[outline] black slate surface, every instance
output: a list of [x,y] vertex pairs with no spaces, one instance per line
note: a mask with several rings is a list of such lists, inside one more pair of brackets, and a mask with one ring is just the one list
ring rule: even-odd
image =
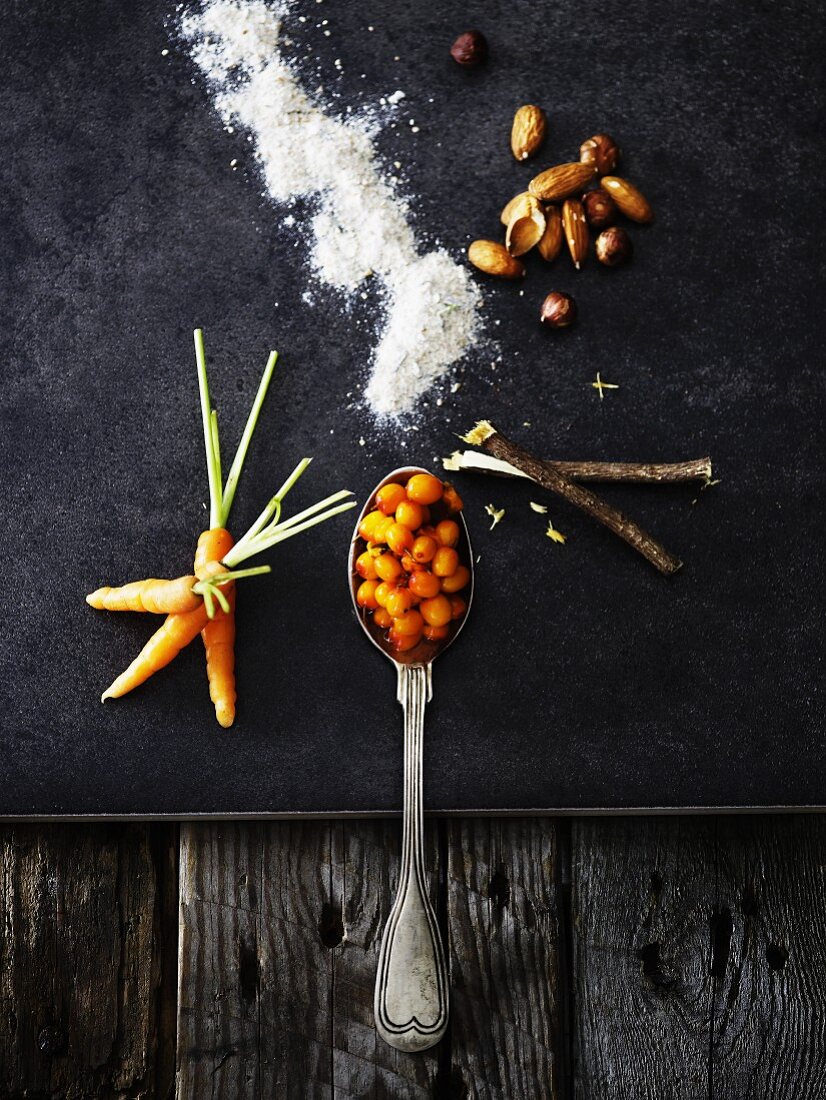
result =
[[[572,4],[394,4],[373,0],[358,5],[299,3],[286,20],[309,87],[321,80],[355,110],[400,87],[408,95],[399,125],[377,139],[386,161],[400,160],[421,236],[460,251],[472,237],[497,233],[499,207],[541,166],[574,155],[583,137],[605,128],[622,142],[627,175],[645,187],[659,215],[655,226],[635,232],[636,261],[618,273],[531,260],[524,287],[485,283],[487,334],[499,341],[501,364],[486,350],[467,360],[461,392],[419,409],[416,432],[377,431],[364,409],[345,410],[368,361],[372,299],[348,313],[331,291],[306,306],[302,242],[264,197],[244,133],[225,134],[184,51],[168,39],[173,11],[159,4],[6,4],[0,68],[3,109],[0,212],[2,537],[6,551],[0,691],[0,815],[395,812],[401,801],[401,724],[392,669],[358,632],[344,583],[349,517],[278,548],[271,581],[253,581],[239,596],[239,721],[229,734],[215,725],[198,645],[130,698],[101,707],[98,695],[148,637],[148,619],[91,612],[82,595],[103,581],[187,569],[207,497],[190,330],[203,324],[226,445],[236,437],[270,346],[283,354],[236,505],[238,531],[302,453],[316,460],[295,494],[297,506],[346,484],[362,497],[387,470],[405,461],[432,465],[480,415],[546,456],[667,460],[712,454],[720,484],[699,495],[693,488],[606,490],[686,560],[683,572],[668,582],[605,531],[527,486],[465,477],[460,484],[480,561],[473,622],[435,670],[435,698],[428,715],[427,804],[433,810],[826,805],[822,707],[824,26],[818,3]],[[507,150],[512,110],[530,100],[547,108],[551,135],[539,162],[520,167]],[[581,325],[558,338],[536,325],[538,304],[550,288],[573,290],[580,302]],[[493,56],[484,71],[462,72],[446,56],[450,40],[470,23],[485,29]],[[551,545],[528,499],[543,499],[568,545]],[[589,384],[597,372],[620,387],[601,402]],[[506,521],[488,533],[485,503],[507,508]],[[322,9],[332,35],[314,27]]]

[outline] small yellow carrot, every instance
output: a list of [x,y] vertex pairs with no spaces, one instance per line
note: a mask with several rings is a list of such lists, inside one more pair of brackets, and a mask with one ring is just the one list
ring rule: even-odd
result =
[[229,728],[234,722],[237,697],[234,668],[235,664],[234,649],[236,631],[235,618],[236,592],[234,588],[226,595],[230,606],[229,614],[219,607],[212,619],[208,621],[201,632],[205,650],[210,697],[214,705],[217,720],[222,727]]
[[133,690],[174,659],[182,649],[198,635],[208,621],[206,608],[202,600],[201,606],[192,611],[168,615],[161,626],[151,637],[138,656],[102,695],[101,701],[111,698],[118,698]]
[[[218,607],[213,618],[207,621],[201,632],[206,654],[207,673],[211,699],[215,706],[216,718],[222,727],[227,728],[232,725],[235,716],[236,692],[234,668],[235,616],[235,585],[231,584],[223,587],[229,603],[229,612]],[[196,551],[194,565],[196,575],[203,580],[208,575],[214,575],[213,565],[225,556],[234,544],[232,537],[225,528],[219,527],[204,531],[199,538]]]
[[192,590],[198,579],[195,575],[188,575],[169,580],[153,578],[128,583],[118,587],[104,586],[86,596],[86,602],[97,610],[146,612],[164,614],[196,610],[203,598]]

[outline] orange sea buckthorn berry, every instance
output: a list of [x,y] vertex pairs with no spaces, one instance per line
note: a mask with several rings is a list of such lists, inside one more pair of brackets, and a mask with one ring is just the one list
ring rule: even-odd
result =
[[452,575],[442,579],[441,584],[441,591],[447,594],[452,594],[458,592],[469,584],[470,580],[470,570],[465,566],[460,564]]
[[435,575],[443,578],[451,576],[455,573],[459,565],[459,559],[457,551],[450,547],[442,547],[438,549],[433,558],[431,565],[432,570]]
[[381,512],[374,510],[367,514],[362,520],[359,526],[359,535],[367,542],[373,541],[373,533],[377,522],[385,518]]
[[378,607],[375,594],[379,583],[375,580],[364,580],[358,589],[356,598],[359,606],[366,609],[374,609]]
[[427,624],[431,626],[446,626],[451,620],[452,610],[449,599],[442,593],[430,599],[425,599],[419,606],[419,610]]
[[407,483],[406,488],[407,495],[410,500],[426,506],[437,502],[443,496],[443,486],[440,480],[431,474],[422,473],[413,475]]
[[401,563],[404,570],[408,573],[412,573],[415,571],[419,571],[425,567],[414,560],[410,553],[404,553],[401,557]]
[[388,534],[394,523],[393,517],[387,517],[383,516],[373,524],[372,533],[372,542],[379,544],[386,543]]
[[459,541],[460,535],[460,529],[458,524],[453,520],[443,520],[437,525],[436,530],[437,536],[442,545],[449,547],[456,547]]
[[426,535],[419,535],[413,543],[411,553],[416,562],[422,563],[426,563],[431,561],[439,548],[437,541],[432,536]]
[[427,524],[423,524],[416,533],[417,537],[422,536],[426,536],[434,539],[438,543],[437,528]]
[[375,569],[375,557],[368,551],[364,551],[356,560],[356,570],[363,579],[368,580],[376,580],[378,576]]
[[409,590],[416,596],[422,599],[427,599],[432,598],[438,595],[440,591],[441,585],[440,579],[428,571],[422,570],[413,573],[410,577],[409,582]]
[[423,517],[422,522],[424,524],[429,524],[431,520],[431,508],[425,505],[421,505]]
[[451,484],[445,482],[443,497],[444,502],[450,512],[454,513],[462,511],[463,507],[463,502],[461,497]]
[[373,613],[373,621],[381,629],[387,629],[393,624],[393,618],[387,610],[383,607],[378,607]]
[[411,500],[403,500],[396,509],[395,518],[396,522],[405,526],[414,531],[421,527],[423,522],[423,510],[421,505]]
[[409,550],[414,546],[414,537],[411,529],[400,523],[394,522],[387,532],[386,540],[389,547],[398,555],[402,555],[404,551]]
[[394,616],[392,627],[393,631],[399,634],[409,635],[412,634],[421,634],[425,624],[422,616],[419,611],[412,609],[399,616]]
[[413,601],[413,597],[408,588],[397,588],[388,594],[384,607],[395,618],[404,615],[412,607]]
[[444,639],[449,635],[449,627],[447,626],[435,627],[437,626],[426,625],[423,632],[424,636],[427,640],[432,642]]
[[396,586],[394,584],[386,582],[382,582],[377,585],[375,592],[375,597],[377,605],[381,608],[384,608],[388,597],[391,592],[395,591]]
[[390,582],[395,581],[403,572],[401,564],[395,556],[389,553],[386,553],[379,556],[374,559],[377,577],[383,581]]
[[452,596],[450,599],[450,603],[452,611],[452,620],[460,619],[464,615],[467,610],[467,603],[463,598],[456,596]]
[[389,641],[397,651],[402,652],[411,650],[418,644],[422,637],[421,633],[407,635],[401,634],[391,628],[388,635]]
[[382,487],[376,495],[376,506],[384,515],[389,516],[394,514],[399,504],[406,499],[405,489],[401,484],[391,483]]

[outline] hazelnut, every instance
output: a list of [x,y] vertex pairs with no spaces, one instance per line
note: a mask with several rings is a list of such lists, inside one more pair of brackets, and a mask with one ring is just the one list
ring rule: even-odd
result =
[[483,34],[476,30],[471,30],[458,36],[451,47],[450,53],[455,62],[465,67],[472,67],[480,65],[486,60],[488,52],[487,42]]
[[573,324],[577,316],[577,307],[574,299],[569,295],[563,292],[556,291],[548,294],[542,304],[540,312],[540,321],[549,327],[556,328],[563,328]]
[[612,173],[620,162],[620,150],[613,138],[606,134],[597,134],[586,140],[580,147],[580,159],[581,163],[593,165],[600,175]]
[[608,266],[619,266],[629,261],[633,254],[633,244],[628,234],[622,227],[614,226],[604,230],[596,239],[596,254],[599,261]]
[[602,229],[612,224],[618,216],[618,208],[612,197],[604,189],[598,188],[583,194],[582,201],[586,218],[591,227],[595,229]]

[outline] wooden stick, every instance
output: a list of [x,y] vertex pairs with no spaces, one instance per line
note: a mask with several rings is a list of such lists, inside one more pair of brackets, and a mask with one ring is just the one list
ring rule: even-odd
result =
[[611,530],[641,554],[664,575],[671,575],[681,567],[682,562],[671,554],[657,541],[635,523],[592,492],[571,481],[556,469],[553,464],[539,460],[504,436],[487,421],[481,421],[462,439],[472,446],[479,446],[495,457],[509,463],[526,474],[531,480],[562,497]]
[[[572,481],[589,482],[612,482],[650,484],[682,483],[697,480],[708,482],[712,474],[712,465],[709,456],[677,463],[653,463],[541,460],[536,461],[548,466]],[[471,451],[458,451],[442,461],[445,470],[487,473],[498,476],[530,478],[528,474],[511,464],[489,455]]]

